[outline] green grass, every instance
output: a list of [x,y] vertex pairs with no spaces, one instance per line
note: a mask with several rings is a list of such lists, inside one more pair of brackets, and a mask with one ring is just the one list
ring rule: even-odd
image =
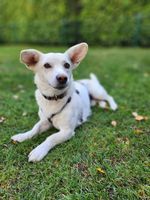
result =
[[[120,200],[149,199],[150,195],[150,187],[149,183],[150,165],[149,154],[150,140],[149,136],[150,130],[150,119],[144,121],[136,122],[131,113],[135,111],[142,115],[150,117],[150,49],[121,49],[117,48],[107,49],[90,48],[89,52],[86,58],[74,73],[74,78],[87,78],[90,72],[94,72],[100,78],[101,82],[118,103],[119,107],[118,112],[113,112],[109,110],[103,110],[97,107],[93,108],[93,114],[89,121],[77,129],[75,137],[69,141],[56,147],[40,162],[35,164],[27,162],[27,156],[31,150],[43,141],[47,136],[56,130],[48,131],[33,139],[19,144],[12,144],[10,138],[12,135],[29,130],[35,123],[38,119],[37,112],[38,108],[35,102],[34,95],[35,87],[33,83],[33,74],[19,63],[19,50],[26,48],[31,48],[31,46],[0,46],[0,115],[6,118],[4,122],[0,124],[0,199],[23,200],[53,200],[57,199],[66,200],[103,200],[107,199]],[[45,52],[52,51],[62,51],[66,48],[35,47]],[[112,119],[117,121],[117,126],[114,128],[111,124]],[[106,173],[98,173],[97,168],[101,167]],[[19,99],[14,99],[13,95],[18,95]],[[136,129],[143,130],[138,134]],[[25,111],[27,114],[22,116]]]

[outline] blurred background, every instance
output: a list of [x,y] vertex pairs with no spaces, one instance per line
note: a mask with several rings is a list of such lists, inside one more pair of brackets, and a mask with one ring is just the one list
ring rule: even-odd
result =
[[7,0],[0,0],[0,43],[27,43],[59,45],[71,45],[81,41],[85,41],[92,45],[111,46],[137,46],[150,47],[150,0],[72,0],[17,0],[13,1]]
[[[150,0],[13,0],[0,0],[0,153],[0,200],[14,200],[18,199],[31,200],[53,199],[70,200],[80,199],[141,200],[149,200],[150,195],[149,176],[150,118],[150,66],[150,32]],[[29,165],[27,161],[27,154],[36,146],[46,139],[50,134],[54,133],[54,129],[43,134],[32,140],[19,144],[13,144],[9,141],[12,135],[30,130],[38,119],[37,112],[38,108],[35,102],[34,93],[36,87],[33,83],[33,74],[24,65],[19,62],[19,54],[22,49],[34,48],[44,52],[64,52],[69,46],[82,41],[87,42],[90,46],[88,54],[80,66],[73,73],[75,79],[88,78],[90,73],[94,72],[98,77],[105,88],[115,99],[119,106],[118,112],[112,112],[108,110],[103,110],[96,107],[92,108],[93,114],[88,123],[82,125],[76,130],[77,134],[72,140],[58,147],[51,151],[43,162],[38,164]],[[133,116],[134,112],[143,120],[138,122]],[[111,123],[116,122],[116,127]]]

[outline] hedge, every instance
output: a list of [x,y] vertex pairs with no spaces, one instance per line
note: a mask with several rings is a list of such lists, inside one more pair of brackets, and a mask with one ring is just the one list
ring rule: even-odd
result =
[[137,0],[126,0],[128,1],[116,0],[111,1],[105,0],[71,0],[73,1],[65,0],[39,0],[41,1],[33,0],[16,0],[12,2],[8,0],[1,0],[0,31],[0,42],[27,43],[59,44],[58,45],[64,44],[70,45],[82,41],[86,41],[91,44],[96,45],[112,46],[113,45],[135,45],[150,46],[150,5],[147,0],[135,1]]

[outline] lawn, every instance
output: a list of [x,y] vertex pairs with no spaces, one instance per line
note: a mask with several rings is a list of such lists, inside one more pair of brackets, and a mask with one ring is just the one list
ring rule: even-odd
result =
[[[129,48],[125,49],[117,48],[90,48],[86,58],[74,73],[74,78],[87,78],[90,72],[95,72],[107,90],[113,96],[119,105],[119,109],[115,112],[108,110],[103,110],[98,107],[93,108],[93,114],[87,123],[79,127],[76,131],[76,135],[69,141],[56,147],[39,163],[28,163],[27,158],[28,153],[44,140],[48,135],[53,133],[55,130],[48,131],[29,141],[26,141],[20,144],[13,144],[10,140],[12,135],[29,130],[35,123],[38,119],[37,112],[38,108],[35,102],[34,95],[35,87],[33,83],[33,73],[19,63],[19,53],[21,49],[34,47],[45,52],[52,51],[62,51],[66,48],[53,48],[24,45],[20,46],[0,46],[0,152],[0,199],[5,200],[53,200],[57,199],[66,200],[105,200],[109,199],[118,200],[150,199],[150,184],[149,186],[150,165],[149,154],[150,140],[149,136],[150,132],[150,49]],[[137,122],[131,112],[136,112],[141,115],[149,118]],[[117,126],[111,126],[113,120],[117,122]]]

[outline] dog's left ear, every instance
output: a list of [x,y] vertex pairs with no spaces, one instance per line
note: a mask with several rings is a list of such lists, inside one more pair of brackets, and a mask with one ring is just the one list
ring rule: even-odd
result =
[[66,51],[65,53],[66,53],[73,64],[75,66],[76,66],[83,60],[87,53],[88,49],[88,44],[86,43],[79,43],[81,44],[76,44],[78,45],[73,46]]

